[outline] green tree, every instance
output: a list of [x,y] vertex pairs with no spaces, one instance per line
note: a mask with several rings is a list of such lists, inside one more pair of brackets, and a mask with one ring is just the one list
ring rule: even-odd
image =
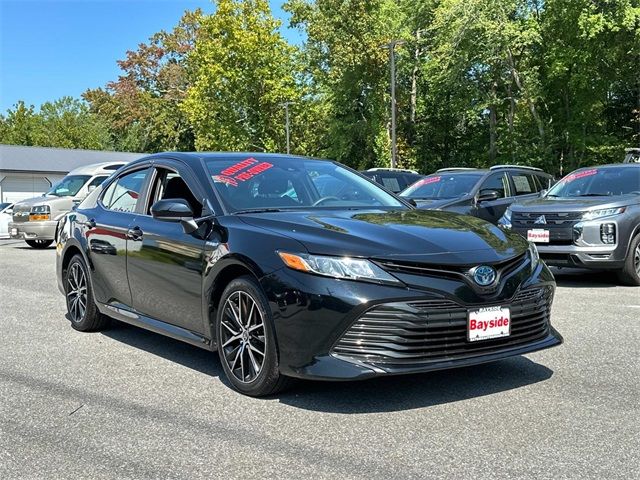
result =
[[283,103],[289,101],[297,105],[294,114],[299,111],[299,107],[304,101],[294,58],[295,49],[284,40],[278,30],[279,22],[272,17],[267,0],[218,0],[214,15],[203,18],[194,49],[188,57],[189,74],[191,81],[182,108],[194,129],[197,150],[238,150],[285,151],[285,123]]

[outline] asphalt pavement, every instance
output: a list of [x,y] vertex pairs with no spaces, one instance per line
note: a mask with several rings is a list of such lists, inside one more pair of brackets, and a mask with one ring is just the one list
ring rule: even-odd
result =
[[470,368],[349,383],[298,382],[293,389],[268,399],[253,399],[233,392],[224,381],[217,355],[122,323],[105,332],[85,334],[73,331],[65,317],[64,299],[55,286],[55,249],[33,250],[21,242],[0,240],[0,479],[70,479],[129,478],[133,479],[266,478],[453,478],[520,478],[625,479],[640,478],[640,288],[617,286],[614,275],[599,272],[557,271],[558,288],[551,321],[564,336],[566,344],[550,350]]

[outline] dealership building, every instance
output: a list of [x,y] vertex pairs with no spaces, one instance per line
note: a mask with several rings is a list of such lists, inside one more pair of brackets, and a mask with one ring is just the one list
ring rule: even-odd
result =
[[83,166],[103,162],[121,161],[130,162],[144,155],[137,153],[99,151],[71,149],[6,145],[0,144],[0,202],[15,202],[43,194],[73,169]]

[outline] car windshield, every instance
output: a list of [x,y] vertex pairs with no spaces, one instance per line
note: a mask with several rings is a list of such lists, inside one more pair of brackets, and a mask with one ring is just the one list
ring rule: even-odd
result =
[[91,177],[86,175],[70,175],[65,177],[58,183],[53,186],[46,194],[62,197],[69,196],[75,196],[82,187]]
[[206,160],[206,164],[215,186],[227,209],[231,212],[262,210],[281,210],[319,208],[407,208],[404,204],[371,182],[338,164],[328,161],[281,157],[270,157],[265,160],[258,160],[252,157],[242,158],[237,157],[226,159],[215,158]]
[[578,170],[568,175],[558,182],[547,194],[548,197],[578,197],[601,196],[610,196],[630,194],[635,193],[640,195],[640,168],[629,166],[622,166],[613,168],[593,168]]
[[410,186],[400,194],[401,196],[414,199],[451,199],[460,197],[470,193],[481,177],[481,174],[443,174],[430,175]]
[[4,211],[5,209],[11,205],[11,203],[6,203],[0,203],[0,212]]

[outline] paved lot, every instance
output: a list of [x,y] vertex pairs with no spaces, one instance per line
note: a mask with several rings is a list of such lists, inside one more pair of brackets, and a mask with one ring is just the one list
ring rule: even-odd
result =
[[618,287],[610,274],[560,273],[553,320],[567,341],[562,347],[522,357],[460,370],[355,383],[299,383],[293,390],[271,399],[251,399],[232,392],[221,379],[221,369],[216,355],[133,327],[120,326],[102,333],[84,334],[73,331],[64,316],[66,307],[55,285],[55,250],[35,251],[18,242],[0,240],[0,478],[186,478],[442,478],[637,478],[640,474],[640,288]]

